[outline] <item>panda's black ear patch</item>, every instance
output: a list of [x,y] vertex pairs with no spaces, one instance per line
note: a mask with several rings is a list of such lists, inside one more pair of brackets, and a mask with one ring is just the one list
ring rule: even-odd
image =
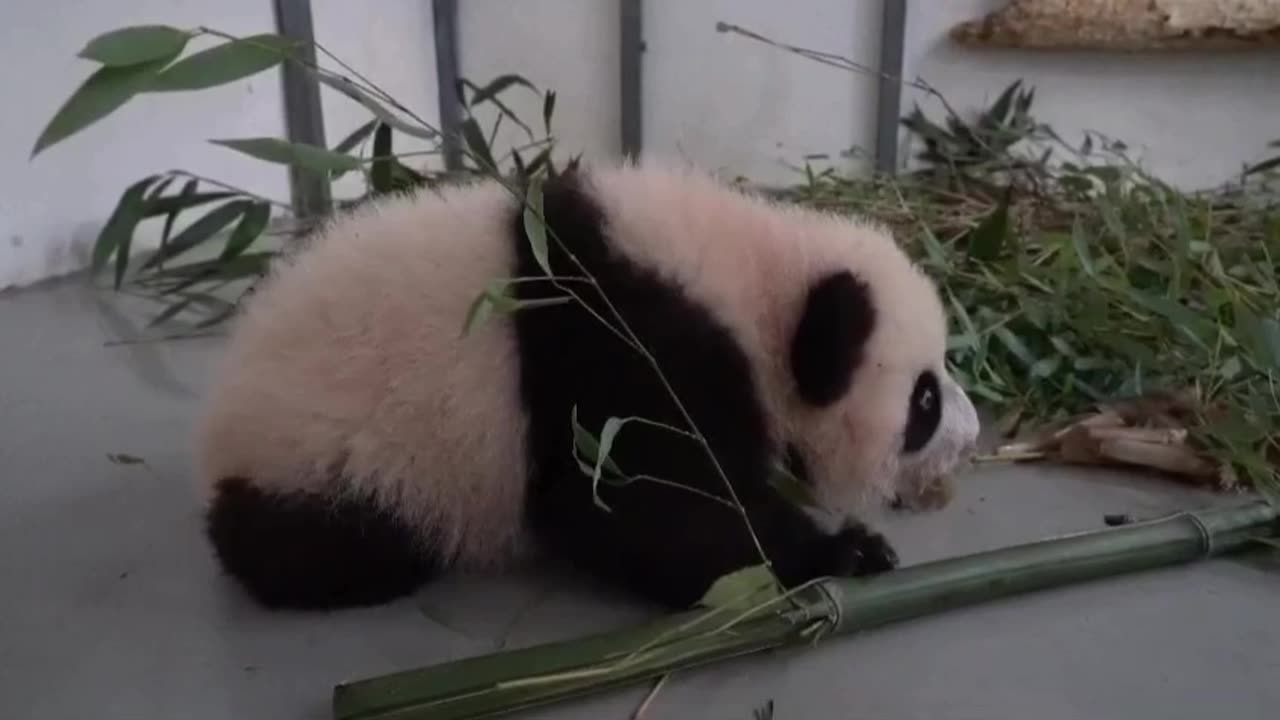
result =
[[846,392],[862,359],[863,349],[875,325],[875,312],[867,285],[848,271],[839,271],[821,279],[809,289],[799,321],[791,341],[790,363],[798,394],[806,402],[816,406],[832,404]]

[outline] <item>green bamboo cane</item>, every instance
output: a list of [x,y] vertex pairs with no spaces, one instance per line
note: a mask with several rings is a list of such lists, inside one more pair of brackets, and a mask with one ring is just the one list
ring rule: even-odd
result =
[[490,717],[656,678],[682,669],[769,649],[811,643],[825,636],[845,634],[1022,593],[1202,559],[1238,550],[1255,539],[1280,535],[1280,515],[1274,505],[1260,501],[1233,507],[1181,512],[1168,517],[1119,527],[1079,533],[957,558],[930,562],[863,579],[824,579],[768,607],[702,609],[679,614],[637,627],[566,641],[471,658],[336,686],[332,700],[337,720],[437,720]]

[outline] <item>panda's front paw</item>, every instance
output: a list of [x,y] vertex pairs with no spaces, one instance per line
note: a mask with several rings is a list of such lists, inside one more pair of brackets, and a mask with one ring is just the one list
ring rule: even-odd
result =
[[885,537],[860,524],[854,524],[845,528],[833,538],[832,553],[829,559],[832,566],[831,575],[842,577],[853,577],[877,574],[895,569],[900,562],[896,552]]

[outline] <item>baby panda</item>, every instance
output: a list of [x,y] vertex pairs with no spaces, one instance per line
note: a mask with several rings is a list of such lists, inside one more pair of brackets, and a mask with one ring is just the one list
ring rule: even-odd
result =
[[[545,255],[527,234],[522,190],[489,180],[379,199],[328,222],[300,252],[278,262],[235,321],[198,433],[198,464],[208,535],[222,568],[267,608],[320,609],[370,605],[408,594],[440,573],[497,570],[532,549],[551,553],[613,586],[673,609],[688,607],[720,576],[768,558],[780,581],[789,587],[820,576],[864,576],[896,567],[896,554],[885,539],[856,518],[869,503],[919,493],[969,459],[979,428],[974,406],[944,368],[946,319],[937,291],[881,227],[853,219],[774,202],[687,167],[630,163],[577,168],[548,179],[541,191],[548,238]],[[609,418],[622,420],[599,483],[576,441],[575,425],[599,438]],[[462,331],[486,287],[503,292],[486,321]],[[780,466],[802,485],[810,504],[797,504],[775,483]]]

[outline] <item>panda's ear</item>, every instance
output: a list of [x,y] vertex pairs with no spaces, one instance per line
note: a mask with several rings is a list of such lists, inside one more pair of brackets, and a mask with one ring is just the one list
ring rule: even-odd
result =
[[807,403],[821,407],[835,402],[847,391],[862,360],[864,346],[871,334],[875,323],[875,312],[867,285],[847,271],[839,271],[823,277],[809,288],[790,345],[790,366],[799,396]]

